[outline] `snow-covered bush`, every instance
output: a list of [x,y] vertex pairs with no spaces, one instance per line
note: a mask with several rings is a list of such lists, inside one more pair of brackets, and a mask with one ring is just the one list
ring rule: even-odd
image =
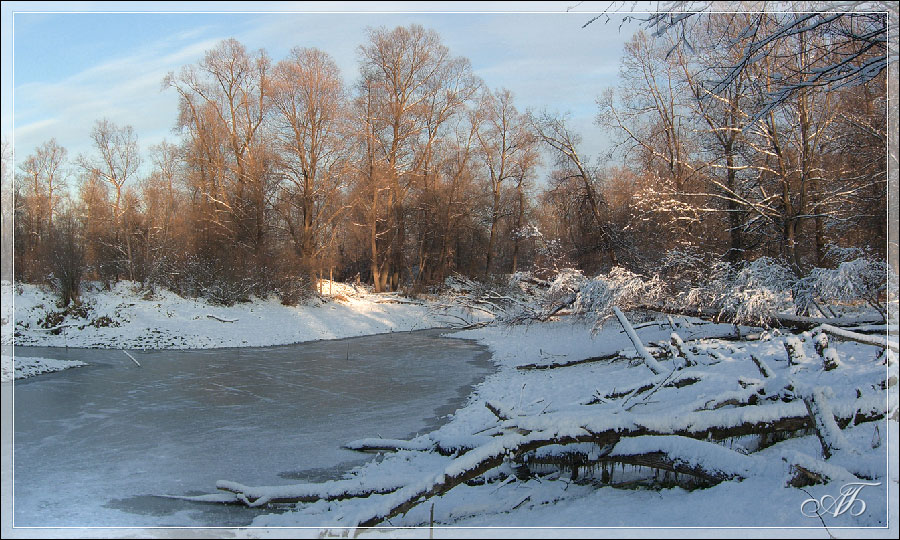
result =
[[668,250],[656,265],[658,276],[672,293],[676,295],[691,288],[696,284],[706,282],[709,277],[710,266],[716,262],[710,253],[705,252],[694,246],[685,246]]
[[797,283],[796,294],[798,307],[806,311],[820,302],[835,304],[848,304],[867,303],[884,316],[886,315],[885,302],[897,299],[898,277],[884,261],[868,258],[858,258],[850,261],[842,262],[835,269],[815,268],[803,279]]
[[562,268],[550,281],[550,285],[545,295],[544,303],[550,305],[562,302],[572,304],[576,299],[582,289],[589,281],[580,270],[572,268]]
[[666,294],[662,283],[658,276],[654,276],[649,279],[620,267],[614,267],[609,273],[597,276],[585,282],[578,291],[578,296],[574,305],[576,312],[587,315],[592,319],[597,327],[613,314],[613,307],[627,310],[637,307],[657,304]]
[[710,279],[708,283],[691,289],[683,295],[683,303],[694,308],[715,310],[721,317],[737,322],[751,324],[765,324],[770,317],[780,312],[792,310],[793,306],[791,291],[796,279],[790,269],[770,257],[762,257],[753,261],[734,266],[724,262],[713,264],[709,270]]

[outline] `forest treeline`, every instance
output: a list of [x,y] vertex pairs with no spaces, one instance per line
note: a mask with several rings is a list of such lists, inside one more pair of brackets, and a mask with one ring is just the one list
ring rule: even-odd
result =
[[[568,266],[591,274],[619,266],[638,273],[657,273],[674,258],[703,265],[723,260],[738,265],[764,256],[777,259],[798,273],[833,265],[861,252],[884,259],[886,240],[886,71],[880,70],[859,85],[816,85],[818,74],[835,66],[863,67],[886,52],[863,41],[837,39],[835,29],[861,35],[885,21],[877,16],[848,16],[781,35],[756,49],[750,63],[744,56],[755,36],[787,15],[713,14],[696,19],[689,46],[672,36],[637,33],[625,44],[618,87],[598,91],[596,120],[616,145],[604,162],[581,153],[580,137],[564,114],[517,108],[513,89],[493,88],[474,74],[468,59],[453,55],[436,32],[419,26],[371,29],[359,49],[359,74],[348,84],[327,51],[298,47],[277,61],[232,39],[222,41],[199,60],[168,75],[162,85],[179,97],[174,141],[143,148],[133,128],[105,117],[84,130],[94,145],[90,154],[71,156],[53,138],[16,160],[14,189],[15,279],[56,285],[65,303],[77,298],[81,280],[131,280],[225,303],[274,293],[290,304],[309,294],[317,276],[371,283],[377,291],[421,291],[456,273],[481,279],[523,270],[541,273]],[[4,179],[11,172],[8,148],[4,147]],[[792,92],[778,94],[789,82]]]

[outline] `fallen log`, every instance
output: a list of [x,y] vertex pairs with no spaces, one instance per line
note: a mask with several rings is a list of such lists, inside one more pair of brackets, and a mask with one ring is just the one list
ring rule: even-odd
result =
[[616,316],[635,348],[637,352],[643,360],[645,365],[656,375],[662,374],[665,370],[647,350],[641,341],[625,316],[618,307],[613,306],[613,310]]
[[822,324],[813,329],[812,334],[826,333],[844,340],[849,340],[864,344],[877,346],[883,348],[888,349],[894,352],[900,352],[900,346],[896,343],[888,340],[884,337],[880,336],[862,334],[835,327],[830,324]]
[[[564,445],[576,443],[591,443],[602,446],[615,444],[627,437],[654,435],[677,435],[690,438],[719,440],[731,437],[784,431],[793,432],[811,427],[811,418],[803,404],[790,403],[777,406],[761,406],[723,411],[706,411],[694,413],[687,425],[650,427],[656,423],[651,419],[644,425],[635,420],[630,428],[620,425],[596,431],[587,425],[562,429],[563,423],[553,415],[531,419],[542,424],[549,423],[547,431],[529,431],[528,425],[513,426],[525,429],[524,433],[512,433],[498,438],[454,460],[440,473],[388,495],[389,501],[380,501],[373,506],[377,508],[357,517],[357,535],[360,529],[372,527],[408,511],[430,498],[444,494],[456,486],[469,481],[500,465],[507,459],[519,460],[523,454],[551,445]],[[876,400],[864,398],[847,407],[840,408],[855,411],[836,420],[839,426],[882,419],[885,415]]]
[[224,481],[218,481],[216,487],[220,490],[233,493],[238,501],[249,507],[257,507],[272,504],[290,504],[315,502],[320,500],[333,501],[354,498],[362,498],[378,494],[387,494],[399,489],[404,485],[399,481],[394,483],[373,488],[364,487],[360,479],[331,481],[320,484],[297,484],[293,485],[256,487],[246,486],[236,482]]
[[609,361],[618,358],[622,356],[621,352],[615,352],[599,356],[582,359],[566,361],[564,362],[540,364],[535,363],[517,366],[517,369],[522,370],[537,370],[554,369],[589,363]]
[[[884,319],[880,316],[821,318],[784,314],[775,314],[762,317],[761,324],[771,327],[791,328],[801,330],[809,330],[823,324],[827,324],[835,327],[852,326],[871,324],[884,324]],[[736,323],[734,313],[702,308],[665,306],[661,305],[646,304],[630,308],[634,310],[654,311],[661,313],[695,317],[717,323]]]
[[850,444],[835,421],[833,412],[823,390],[818,388],[808,393],[803,399],[809,415],[811,424],[814,428],[822,448],[823,454],[826,459],[830,458],[835,451],[852,448]]
[[444,456],[449,456],[463,453],[471,449],[471,447],[446,447],[430,439],[421,441],[417,440],[412,441],[396,439],[370,438],[364,438],[344,444],[342,448],[349,450],[366,453],[395,452],[404,450],[428,452],[433,451]]
[[[689,373],[680,374],[679,376],[671,380],[667,380],[671,375],[671,373],[664,376],[659,376],[649,382],[633,387],[621,390],[613,390],[602,397],[606,400],[618,399],[628,396],[636,396],[652,389],[661,383],[666,387],[682,388],[700,381],[698,377]],[[601,400],[593,400],[587,403],[587,405],[593,405],[601,402]]]
[[[785,404],[756,406],[725,410],[695,412],[683,418],[660,418],[656,415],[600,415],[587,417],[583,422],[573,422],[563,412],[505,421],[507,427],[515,429],[450,461],[441,472],[402,487],[402,479],[375,487],[363,486],[361,478],[314,484],[254,488],[231,482],[221,481],[217,483],[218,489],[233,493],[247,506],[281,503],[311,502],[380,495],[388,499],[380,498],[355,518],[357,529],[372,527],[406,512],[430,498],[444,494],[457,486],[474,480],[508,460],[521,462],[526,454],[551,445],[563,446],[578,443],[590,443],[603,448],[644,436],[677,436],[702,440],[720,440],[747,435],[797,431],[810,428],[813,422],[803,403],[794,402]],[[882,396],[867,396],[848,403],[836,403],[831,408],[838,427],[883,419],[887,414]],[[664,446],[654,447],[642,441],[638,446],[643,452],[627,452],[630,442],[618,448],[622,458],[669,450]],[[739,466],[721,471],[730,474],[739,473]],[[689,460],[688,466],[695,467],[701,462]],[[893,411],[896,407],[895,399],[886,410]],[[665,465],[664,459],[657,457],[654,462]]]
[[[550,451],[524,456],[524,463],[530,466],[550,465],[563,469],[594,468],[598,466],[627,465],[641,466],[691,476],[705,484],[712,485],[725,480],[746,478],[761,463],[760,458],[741,454],[715,443],[674,436],[626,437],[615,445],[601,449],[568,451],[565,446],[554,452],[552,448],[541,449]],[[610,483],[608,476],[603,482]]]

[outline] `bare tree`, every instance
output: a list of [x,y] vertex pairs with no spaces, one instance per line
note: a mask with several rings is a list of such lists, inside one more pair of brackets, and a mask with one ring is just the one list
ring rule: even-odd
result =
[[[513,105],[513,95],[508,89],[503,89],[493,92],[485,91],[481,101],[481,127],[477,132],[480,158],[487,170],[490,194],[490,230],[484,272],[486,276],[491,270],[501,213],[501,198],[506,182],[517,181],[517,193],[521,198],[523,181],[530,175],[538,159],[537,148],[537,139],[528,128],[526,117],[520,114]],[[524,209],[523,201],[517,200],[520,210]],[[522,217],[521,212],[517,214],[520,222]]]
[[66,190],[66,180],[62,170],[66,160],[67,150],[59,145],[54,138],[37,147],[34,153],[28,156],[20,166],[20,170],[27,178],[29,186],[30,195],[36,199],[38,215],[48,231],[53,228],[53,216],[59,205],[60,197],[60,192]]
[[105,118],[97,121],[91,132],[91,137],[97,154],[91,157],[80,155],[77,159],[78,165],[88,174],[109,184],[113,190],[112,208],[113,212],[113,235],[114,247],[124,259],[125,266],[124,270],[129,279],[135,279],[134,255],[131,236],[124,231],[123,222],[124,186],[136,173],[140,164],[140,155],[136,135],[131,125],[120,127]]
[[[827,2],[791,2],[767,9],[765,5],[760,10],[758,4],[740,3],[736,4],[734,24],[744,29],[734,43],[749,38],[742,46],[742,54],[714,84],[712,93],[717,94],[732,84],[744,70],[757,61],[773,43],[813,31],[819,32],[828,37],[822,47],[834,52],[831,62],[808,71],[793,69],[779,73],[778,84],[774,85],[753,121],[761,120],[773,108],[801,89],[815,86],[833,89],[867,83],[886,70],[889,64],[897,61],[897,47],[891,48],[888,32],[888,19],[896,30],[898,21],[898,5],[894,2],[831,1]],[[714,2],[673,0],[654,4],[654,12],[646,15],[626,15],[625,20],[638,20],[658,36],[669,34],[675,37],[672,49],[682,46],[692,50],[698,14],[712,10]],[[609,20],[609,14],[628,8],[628,3],[614,3],[606,12],[587,21],[585,27],[599,20]],[[749,22],[742,12],[752,13]]]
[[59,208],[61,198],[60,193],[65,193],[66,183],[64,168],[67,153],[66,149],[58,145],[55,139],[51,139],[38,147],[19,164],[18,190],[20,211],[17,226],[20,231],[19,238],[21,242],[18,251],[23,275],[38,278],[48,267],[53,238],[53,219]]
[[608,218],[608,204],[597,187],[596,174],[582,158],[579,154],[578,147],[581,141],[580,135],[572,131],[566,122],[566,117],[545,113],[531,114],[529,118],[530,125],[539,138],[555,155],[557,166],[560,170],[556,177],[557,182],[575,181],[581,194],[587,203],[590,216],[599,235],[599,243],[596,248],[607,255],[610,266],[617,266],[619,262],[616,252],[617,243],[615,234]]
[[[360,99],[364,109],[367,155],[371,200],[370,240],[372,257],[371,267],[376,290],[398,289],[401,273],[407,267],[404,249],[407,237],[406,211],[407,196],[422,176],[421,167],[428,162],[416,149],[421,137],[430,129],[433,134],[449,115],[434,116],[436,101],[447,102],[453,91],[452,81],[459,80],[452,66],[459,63],[452,58],[436,32],[416,25],[388,30],[384,28],[370,29],[368,44],[360,47],[362,81]],[[383,229],[379,232],[377,205],[383,192],[385,196]],[[384,248],[389,254],[386,259],[381,254]]]
[[209,241],[235,244],[242,248],[230,254],[246,267],[263,262],[268,224],[267,214],[277,181],[271,173],[272,158],[265,142],[264,123],[271,108],[270,73],[270,60],[264,51],[250,52],[234,38],[224,40],[207,52],[197,64],[183,67],[177,75],[170,73],[162,83],[179,93],[181,111],[179,124],[189,132],[194,156],[193,165],[197,174],[196,188],[206,210],[203,218],[207,223]]
[[347,143],[345,139],[346,121],[344,117],[347,105],[343,83],[337,66],[329,55],[317,49],[294,48],[286,60],[279,62],[275,67],[272,79],[273,103],[279,114],[277,129],[281,151],[280,165],[287,181],[279,209],[305,271],[312,277],[318,269],[316,263],[326,245],[324,233],[332,222],[340,217],[344,209],[337,200],[344,185]]

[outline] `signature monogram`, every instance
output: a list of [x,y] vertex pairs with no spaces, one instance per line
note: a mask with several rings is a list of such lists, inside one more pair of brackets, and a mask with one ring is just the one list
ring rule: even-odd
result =
[[874,483],[864,482],[852,482],[844,485],[841,489],[838,496],[824,495],[819,499],[811,498],[805,500],[801,503],[800,512],[807,517],[820,517],[826,514],[837,517],[849,511],[852,516],[858,516],[865,512],[866,502],[858,495],[867,486],[880,486],[881,482]]

